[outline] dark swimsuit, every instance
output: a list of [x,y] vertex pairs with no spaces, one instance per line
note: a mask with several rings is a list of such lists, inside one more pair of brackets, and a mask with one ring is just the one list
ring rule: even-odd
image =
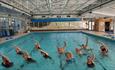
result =
[[42,49],[39,47],[37,47],[37,49]]
[[25,61],[30,62],[37,62],[31,58],[27,58],[27,60]]
[[87,63],[87,65],[90,69],[91,68],[95,67],[95,64],[94,63],[90,64]]
[[47,55],[43,55],[43,56],[46,60],[47,58],[52,59],[51,57]]
[[109,51],[104,48],[100,49],[104,52],[104,51],[108,52]]
[[37,62],[31,58],[27,58],[27,60],[25,61],[32,62]]
[[69,64],[75,62],[75,59],[73,58],[65,61]]
[[8,63],[10,64],[4,64],[3,61],[1,65],[7,68],[9,68],[13,66],[13,62]]
[[20,51],[16,54],[22,55],[23,53],[24,52]]

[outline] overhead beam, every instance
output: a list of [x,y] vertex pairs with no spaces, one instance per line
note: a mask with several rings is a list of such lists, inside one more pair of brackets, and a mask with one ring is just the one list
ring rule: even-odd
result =
[[[114,1],[115,1],[115,0],[111,0],[104,2],[98,5],[99,4],[94,4],[97,6],[92,7],[91,5],[87,6],[88,8],[88,9],[79,13],[79,14],[83,14],[93,10],[105,5],[110,3]],[[85,8],[86,8],[86,7],[85,6]]]
[[[68,14],[51,14],[54,15],[78,15],[75,13],[70,13]],[[50,14],[33,14],[33,16],[37,16],[48,15],[52,15]]]
[[[82,4],[74,10],[75,11],[76,11],[81,7],[83,6],[91,0],[88,0]],[[73,11],[72,11],[72,12],[73,12]]]
[[30,13],[23,10],[19,8],[7,3],[0,0],[0,2],[7,5],[17,9],[21,11],[30,15],[32,15]]
[[59,13],[63,13],[64,11],[64,10],[68,4],[70,0],[67,0],[63,8],[63,10]]
[[36,6],[39,6],[35,4],[30,0],[28,0],[36,9],[37,7],[37,9],[40,13],[40,9]]
[[47,5],[48,11],[49,9],[49,14],[51,14],[51,0],[45,0]]

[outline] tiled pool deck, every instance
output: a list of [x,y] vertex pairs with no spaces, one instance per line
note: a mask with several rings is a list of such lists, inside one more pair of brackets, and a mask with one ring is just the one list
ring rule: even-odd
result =
[[6,37],[0,38],[0,44],[5,42],[8,41],[15,39],[28,34],[29,33],[18,33],[20,34],[16,34],[15,36]]
[[109,34],[105,32],[101,32],[93,31],[88,31],[86,30],[81,32],[85,32],[91,34],[92,34],[103,37],[108,38],[114,40],[115,40],[115,34]]

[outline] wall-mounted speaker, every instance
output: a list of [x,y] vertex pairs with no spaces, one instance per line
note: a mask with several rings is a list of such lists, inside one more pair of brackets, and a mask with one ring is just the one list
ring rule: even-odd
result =
[[72,17],[69,15],[67,15],[67,17]]

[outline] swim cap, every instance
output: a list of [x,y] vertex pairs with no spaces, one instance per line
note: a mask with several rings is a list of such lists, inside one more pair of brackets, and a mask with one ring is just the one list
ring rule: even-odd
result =
[[81,50],[78,48],[76,48],[77,53],[79,51]]
[[66,57],[68,54],[71,55],[73,54],[70,52],[66,52],[65,55]]

